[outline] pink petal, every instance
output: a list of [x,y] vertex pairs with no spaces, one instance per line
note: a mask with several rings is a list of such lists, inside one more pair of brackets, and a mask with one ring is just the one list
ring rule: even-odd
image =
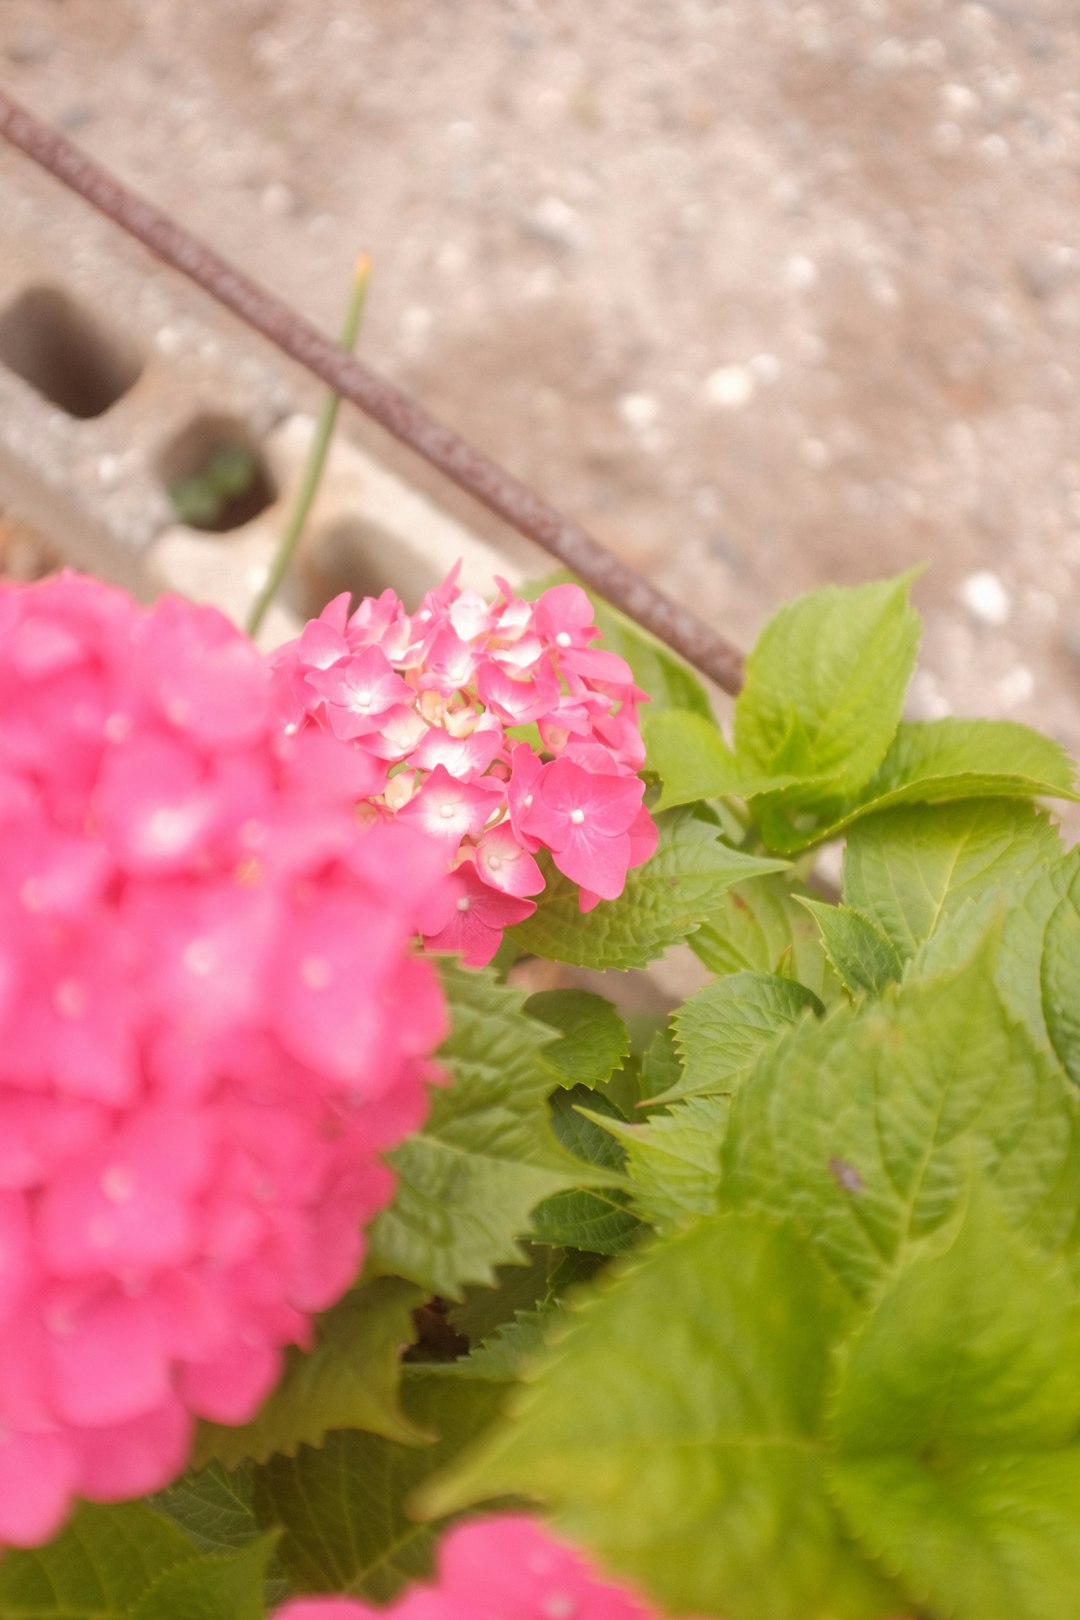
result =
[[197,1414],[213,1422],[228,1424],[243,1424],[252,1417],[280,1377],[282,1358],[278,1349],[265,1343],[232,1344],[226,1353],[212,1361],[204,1363],[188,1363],[181,1368],[178,1379],[178,1389],[185,1403]]
[[[541,594],[534,607],[535,620],[541,633],[561,647],[584,644],[598,633],[594,622],[595,616],[591,601],[583,589],[575,584],[564,584],[550,588]],[[561,640],[563,636],[570,638],[566,641]]]
[[58,1295],[48,1313],[48,1339],[52,1394],[57,1416],[67,1424],[94,1426],[125,1422],[161,1405],[169,1393],[168,1369],[157,1321],[148,1302],[113,1293],[69,1312]]
[[492,887],[519,898],[540,893],[545,886],[543,875],[531,854],[518,843],[510,822],[505,822],[484,834],[478,843],[475,857],[477,870],[482,879]]
[[123,1501],[161,1489],[183,1471],[189,1453],[194,1425],[191,1416],[177,1399],[171,1397],[159,1407],[128,1422],[98,1428],[84,1427],[72,1431],[71,1441],[77,1460],[77,1492],[85,1498],[104,1503]]
[[280,939],[272,971],[273,1001],[267,1012],[282,1046],[299,1060],[360,1090],[381,1070],[386,1019],[378,997],[391,960],[398,953],[401,930],[397,919],[352,894],[325,894],[311,900]]
[[474,591],[464,589],[450,605],[448,615],[450,623],[456,634],[467,642],[490,632],[494,622],[494,616],[486,600]]
[[52,1176],[44,1192],[39,1212],[38,1231],[42,1254],[55,1275],[71,1277],[109,1271],[118,1276],[141,1275],[192,1260],[198,1249],[193,1195],[205,1183],[213,1165],[209,1117],[178,1110],[146,1108],[128,1126]]
[[449,855],[456,851],[463,838],[478,836],[485,824],[503,801],[505,785],[490,778],[474,783],[459,782],[441,765],[437,765],[420,790],[398,813],[398,819],[422,831],[440,843]]
[[426,932],[434,925],[429,919],[442,917],[449,907],[450,891],[445,872],[445,851],[422,833],[402,822],[399,818],[373,826],[353,849],[352,868],[363,876],[373,894],[388,910],[392,907],[397,911],[403,933]]
[[541,837],[553,848],[570,836],[572,829],[588,826],[592,835],[599,837],[626,833],[636,818],[644,792],[644,784],[638,777],[603,775],[587,771],[567,759],[559,759],[545,766],[539,782],[539,793],[527,821],[528,830]]
[[477,730],[467,738],[456,738],[440,727],[435,726],[428,730],[418,746],[410,756],[409,764],[417,769],[430,770],[441,764],[455,778],[469,782],[485,772],[502,751],[502,738],[499,732],[491,729]]
[[338,737],[347,740],[379,730],[382,719],[394,707],[411,701],[413,694],[407,682],[395,673],[384,653],[378,647],[367,647],[347,661],[324,670],[314,670],[308,674],[307,681],[314,691],[326,699],[331,727]]
[[17,895],[20,906],[30,915],[75,918],[100,899],[114,871],[104,842],[60,831],[54,827],[31,823],[23,828],[9,830],[0,849],[0,890]]
[[319,615],[319,621],[341,634],[345,633],[351,602],[351,594],[348,590],[340,593],[329,601]]
[[437,935],[425,936],[425,944],[430,950],[459,952],[467,966],[485,966],[497,952],[504,929],[531,915],[536,909],[534,902],[498,892],[485,884],[471,865],[465,864],[452,875],[459,894],[448,924]]
[[37,1266],[26,1199],[21,1193],[0,1192],[0,1321],[7,1320],[36,1280]]
[[335,737],[311,726],[282,741],[280,752],[285,765],[284,780],[298,795],[314,803],[324,803],[328,800],[349,803],[375,796],[384,790],[387,774],[387,764],[364,746],[346,747]]
[[560,847],[552,852],[555,866],[567,877],[605,899],[611,900],[619,897],[623,891],[631,854],[631,842],[628,834],[605,836],[589,829],[587,824],[580,828],[571,827]]
[[593,686],[599,686],[613,697],[620,698],[634,689],[633,673],[625,658],[605,649],[576,647],[563,652],[560,662],[563,669],[585,679]]
[[648,809],[643,804],[629,829],[631,848],[629,867],[635,868],[647,862],[655,852],[658,841],[658,829]]
[[86,1102],[72,1102],[50,1096],[16,1096],[0,1097],[0,1188],[28,1188],[48,1177],[56,1166],[91,1146],[102,1135],[108,1117],[102,1107]]
[[366,733],[363,739],[363,747],[378,758],[394,763],[404,760],[416,747],[428,730],[427,722],[410,701],[390,709],[382,718],[378,730]]
[[543,763],[536,753],[524,743],[514,747],[511,757],[511,775],[507,785],[507,799],[511,824],[519,844],[529,852],[533,852],[540,847],[540,840],[529,835],[527,828],[527,821],[535,800],[538,780],[543,769]]
[[67,1437],[56,1433],[6,1433],[0,1434],[0,1543],[21,1547],[34,1547],[50,1540],[60,1528],[77,1484],[77,1461]]
[[300,637],[297,648],[300,662],[309,668],[326,669],[349,654],[349,648],[341,629],[324,619],[308,621]]
[[94,805],[105,838],[116,859],[130,872],[141,873],[182,868],[205,846],[215,810],[198,755],[179,741],[148,732],[110,750],[105,758]]
[[489,661],[480,666],[477,684],[478,695],[488,709],[509,725],[521,725],[539,720],[559,701],[559,688],[553,673],[544,668],[536,679],[515,679],[493,662]]
[[190,733],[204,747],[228,749],[249,744],[268,734],[271,718],[270,669],[255,649],[216,609],[196,606],[182,599],[163,597],[142,625],[141,676],[146,688],[154,693],[161,712],[173,728]]

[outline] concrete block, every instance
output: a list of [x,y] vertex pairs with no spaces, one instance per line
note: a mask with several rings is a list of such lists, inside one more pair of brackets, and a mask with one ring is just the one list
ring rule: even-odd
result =
[[[213,602],[241,623],[265,577],[302,477],[315,427],[314,414],[296,407],[318,403],[321,388],[178,277],[163,270],[77,200],[9,154],[0,163],[0,216],[5,219],[6,252],[0,264],[0,511],[52,538],[65,560],[147,595],[167,587]],[[464,583],[489,591],[495,574],[516,581],[549,568],[545,553],[512,535],[501,548],[482,540],[348,439],[346,416],[339,431],[293,573],[263,628],[267,646],[284,639],[337,592],[376,593],[390,585],[412,604],[460,558]],[[207,528],[180,521],[169,489],[205,468],[216,450],[240,446],[255,473],[250,493]]]
[[40,530],[54,540],[67,560],[144,593],[143,555],[153,540],[175,517],[167,488],[172,450],[196,421],[209,420],[256,447],[274,424],[296,408],[299,395],[278,357],[216,313],[201,295],[152,263],[114,228],[14,154],[6,154],[0,166],[0,216],[4,221],[4,253],[0,261],[0,503],[8,516]]
[[[337,438],[332,446],[318,494],[290,577],[267,619],[259,640],[268,647],[295,633],[298,622],[318,613],[328,599],[345,589],[360,597],[393,587],[410,608],[460,560],[462,583],[488,593],[497,574],[515,585],[551,566],[542,552],[522,542],[511,555],[482,540],[345,438]],[[264,438],[263,451],[279,498],[250,524],[230,535],[206,535],[175,525],[164,531],[148,550],[145,560],[153,583],[215,602],[241,623],[265,579],[307,463],[316,423],[312,416],[296,415],[279,424]]]

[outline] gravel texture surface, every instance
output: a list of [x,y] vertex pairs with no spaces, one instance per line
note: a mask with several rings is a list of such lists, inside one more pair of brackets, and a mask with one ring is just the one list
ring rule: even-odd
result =
[[336,331],[356,250],[370,248],[376,265],[364,342],[365,355],[736,639],[747,643],[775,603],[799,589],[930,563],[916,591],[929,626],[911,707],[922,715],[983,712],[1035,721],[1080,750],[1080,210],[1080,15],[1075,0],[665,0],[0,0],[0,72],[14,93],[321,323]]

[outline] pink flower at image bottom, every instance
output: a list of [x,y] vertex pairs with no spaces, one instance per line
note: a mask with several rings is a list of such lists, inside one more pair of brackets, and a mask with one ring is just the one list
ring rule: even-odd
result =
[[657,1609],[622,1586],[602,1578],[582,1555],[551,1536],[539,1523],[524,1516],[506,1515],[460,1525],[451,1530],[440,1545],[435,1583],[414,1586],[389,1608],[376,1608],[345,1598],[305,1598],[290,1603],[276,1613],[275,1620],[663,1620]]

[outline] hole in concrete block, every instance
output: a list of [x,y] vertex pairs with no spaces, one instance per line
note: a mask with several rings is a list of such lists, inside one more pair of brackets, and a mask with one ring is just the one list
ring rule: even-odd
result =
[[0,314],[0,362],[72,418],[89,419],[103,415],[133,387],[142,372],[142,359],[128,343],[118,338],[58,288],[34,287],[22,291]]
[[241,424],[223,417],[203,416],[190,423],[172,441],[159,458],[158,471],[179,520],[190,527],[210,532],[223,533],[238,529],[254,519],[274,502],[278,495],[266,463],[254,439]]
[[455,559],[449,557],[441,571],[429,558],[403,544],[401,537],[375,522],[358,516],[336,519],[317,531],[302,551],[300,569],[289,590],[292,606],[305,617],[316,616],[330,599],[347,590],[355,599],[379,594],[391,586],[411,611],[415,611],[424,593],[439,583]]

